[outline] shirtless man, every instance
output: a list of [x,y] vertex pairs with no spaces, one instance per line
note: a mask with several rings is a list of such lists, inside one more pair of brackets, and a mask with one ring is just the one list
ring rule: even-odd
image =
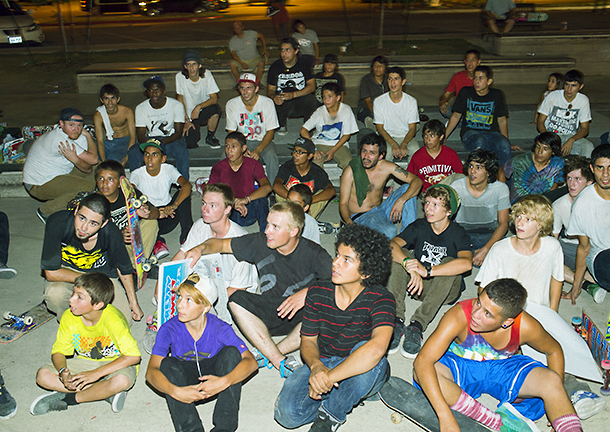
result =
[[129,107],[119,104],[120,100],[120,93],[118,88],[114,85],[109,83],[104,85],[100,90],[100,100],[102,105],[97,108],[93,118],[95,129],[95,135],[97,143],[99,156],[101,161],[112,160],[119,161],[124,167],[127,163],[128,158],[127,153],[129,148],[133,146],[136,142],[135,118],[133,110]]
[[[402,220],[402,230],[417,218],[416,197],[422,186],[422,181],[415,174],[408,172],[397,165],[384,159],[387,149],[387,145],[384,139],[375,133],[364,136],[358,145],[359,158],[352,159],[349,165],[343,172],[340,182],[340,201],[339,208],[342,221],[346,224],[356,223],[364,225],[383,233],[390,239],[396,237],[396,228],[393,224]],[[384,187],[391,175],[398,180],[405,183],[393,192],[387,199],[383,201],[383,193]]]

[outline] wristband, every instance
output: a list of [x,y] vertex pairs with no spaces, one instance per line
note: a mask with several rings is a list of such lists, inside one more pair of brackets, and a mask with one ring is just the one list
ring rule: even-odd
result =
[[252,203],[251,202],[251,200],[249,196],[246,197],[248,201],[248,204]]
[[402,264],[401,264],[404,269],[406,270],[406,264],[408,260],[413,259],[411,258],[407,257],[403,259]]
[[431,270],[432,266],[431,263],[427,262],[422,264],[427,271],[427,275],[426,278],[430,278],[431,276]]
[[68,369],[67,367],[63,367],[59,370],[58,375],[60,378],[61,376],[61,375],[63,372],[64,371]]

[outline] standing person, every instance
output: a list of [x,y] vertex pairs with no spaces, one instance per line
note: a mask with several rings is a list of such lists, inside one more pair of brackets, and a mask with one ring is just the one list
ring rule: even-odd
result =
[[183,134],[186,138],[187,148],[196,148],[201,137],[200,128],[207,124],[208,130],[205,143],[213,149],[220,148],[220,142],[215,136],[220,116],[220,107],[217,102],[219,89],[211,72],[203,67],[199,52],[195,50],[187,50],[184,55],[182,70],[176,74],[176,86],[177,100],[184,105],[186,116]]
[[287,119],[291,117],[301,117],[306,121],[316,109],[316,103],[313,94],[315,90],[315,82],[311,70],[300,56],[299,44],[294,38],[288,37],[281,40],[280,45],[280,58],[271,65],[268,71],[267,81],[268,85],[267,94],[275,103],[280,127],[277,133],[284,136],[287,132]]
[[[249,71],[253,71],[256,77],[257,82],[261,82],[264,72],[266,59],[270,56],[267,50],[265,37],[262,33],[251,30],[244,30],[244,26],[241,21],[235,21],[232,25],[234,36],[230,39],[229,48],[232,59],[230,63],[230,70],[236,81],[239,79],[241,73]],[[259,53],[257,47],[257,41],[260,41],[263,48],[262,57]]]
[[127,163],[128,157],[128,151],[137,141],[135,125],[135,118],[133,110],[129,107],[120,104],[120,93],[118,88],[114,85],[109,83],[103,86],[100,90],[100,102],[103,104],[97,108],[94,114],[93,119],[99,157],[100,161],[111,160],[115,160],[120,162],[124,167]]
[[371,63],[371,72],[361,78],[359,89],[359,96],[357,120],[363,122],[368,129],[376,130],[373,119],[374,115],[374,107],[373,103],[376,98],[389,91],[389,89],[386,71],[389,66],[389,62],[387,58],[383,56],[376,56]]
[[[469,152],[479,148],[492,151],[497,154],[501,166],[510,158],[511,146],[508,136],[508,109],[503,91],[491,87],[493,80],[493,70],[487,66],[478,66],[474,72],[474,87],[464,87],[457,96],[453,108],[453,113],[447,125],[446,140],[461,121],[461,139],[464,146]],[[521,149],[515,146],[515,150]]]
[[451,117],[452,113],[452,108],[449,101],[458,94],[463,87],[473,86],[474,71],[476,67],[480,65],[481,61],[481,55],[479,51],[472,48],[465,53],[464,62],[465,69],[453,75],[449,83],[439,101],[439,109],[441,114],[447,119]]
[[176,299],[178,314],[163,324],[159,330],[147,369],[146,380],[157,390],[165,395],[174,427],[177,432],[186,431],[204,431],[203,425],[197,411],[196,403],[216,397],[213,418],[214,430],[233,432],[238,429],[238,416],[242,382],[252,374],[257,368],[256,362],[244,343],[229,325],[213,315],[208,313],[219,295],[215,291],[215,285],[206,280],[201,280],[197,274],[191,274],[176,290]]
[[23,168],[23,181],[25,188],[32,197],[45,202],[42,206],[37,209],[37,215],[45,224],[48,216],[60,210],[65,209],[68,202],[81,191],[89,191],[94,188],[95,182],[92,173],[92,167],[98,163],[98,155],[95,143],[90,133],[84,129],[83,115],[76,108],[66,108],[61,111],[59,123],[53,130],[46,133],[35,140],[29,152]]
[[302,58],[307,61],[312,69],[319,64],[319,40],[317,34],[314,30],[306,28],[304,22],[299,19],[292,22],[292,28],[294,32],[291,36],[298,41]]
[[273,23],[276,36],[278,42],[283,38],[289,37],[289,26],[291,19],[288,11],[284,5],[285,0],[280,1],[276,1],[270,0],[266,16],[271,18]]
[[403,91],[403,87],[406,83],[406,74],[403,68],[397,67],[391,67],[387,71],[388,92],[376,98],[373,105],[374,109],[374,121],[377,131],[391,148],[391,152],[387,153],[386,157],[388,161],[407,159],[407,163],[419,147],[416,137],[417,128],[419,121],[419,113],[416,99]]
[[591,117],[590,103],[588,97],[580,92],[584,86],[584,74],[577,70],[570,70],[564,75],[565,80],[564,89],[551,92],[544,100],[538,111],[537,129],[540,133],[548,131],[554,132],[560,136],[562,143],[562,156],[571,154],[589,157],[595,146],[587,139]]
[[595,178],[595,183],[585,188],[574,202],[567,235],[572,236],[578,236],[579,243],[577,247],[574,280],[574,285],[568,296],[574,304],[582,288],[587,288],[587,283],[583,280],[587,268],[595,280],[604,290],[610,291],[610,275],[608,263],[610,259],[610,237],[608,233],[610,229],[610,219],[606,216],[610,214],[610,144],[604,144],[595,148],[591,156],[591,169]]
[[230,132],[225,139],[225,153],[226,157],[214,165],[210,173],[208,184],[221,183],[229,184],[235,195],[235,199],[230,219],[241,226],[250,226],[258,222],[260,232],[264,232],[267,225],[267,215],[269,210],[267,196],[271,191],[271,185],[260,162],[252,158],[244,156],[247,151],[247,145],[244,135],[239,132]]
[[134,146],[129,149],[129,168],[131,173],[142,166],[143,154],[140,147],[150,139],[159,140],[164,154],[175,159],[178,171],[185,179],[189,180],[189,156],[186,141],[183,135],[185,120],[185,112],[184,105],[177,100],[166,96],[166,86],[161,76],[153,76],[145,81],[143,85],[149,98],[137,106],[135,111],[136,123],[136,133],[140,146]]
[[17,275],[17,271],[13,268],[7,267],[8,261],[8,253],[10,240],[9,225],[9,221],[7,216],[4,212],[0,212],[0,279],[11,279]]
[[390,376],[390,369],[388,361],[384,354],[392,334],[395,305],[394,299],[384,286],[390,272],[391,254],[388,239],[367,227],[352,225],[341,230],[337,237],[332,279],[315,284],[307,291],[300,349],[305,364],[286,380],[276,402],[275,418],[283,427],[292,429],[313,422],[310,431],[336,431],[346,420],[347,414],[363,400],[377,393]]
[[492,246],[506,235],[509,225],[509,211],[510,205],[509,190],[505,183],[497,181],[498,167],[498,159],[494,153],[479,148],[470,153],[464,165],[466,176],[451,183],[451,187],[456,191],[461,198],[460,207],[454,221],[464,228],[469,235],[473,254],[473,265],[481,266]]
[[110,277],[114,286],[114,295],[113,304],[131,324],[131,319],[138,321],[142,318],[143,313],[139,305],[134,286],[134,270],[124,244],[123,236],[116,226],[108,221],[110,217],[110,204],[106,198],[100,194],[92,194],[83,198],[74,212],[67,210],[56,212],[50,217],[46,226],[41,259],[41,266],[45,279],[44,299],[48,309],[57,315],[58,322],[69,307],[75,281],[82,273],[102,272]]
[[341,91],[342,100],[343,100],[346,86],[345,83],[345,79],[339,71],[338,58],[336,54],[330,53],[325,55],[322,67],[322,71],[317,73],[314,75],[316,87],[315,94],[318,107],[323,105],[322,92],[322,88],[326,83],[331,82],[339,84]]
[[248,149],[245,154],[248,157],[264,162],[268,179],[273,180],[277,174],[279,166],[279,162],[274,141],[275,131],[279,125],[274,103],[268,97],[258,94],[259,84],[258,78],[251,73],[244,73],[237,79],[240,96],[230,99],[226,105],[226,129],[228,133],[239,132],[245,136]]
[[319,107],[303,125],[299,134],[306,139],[311,139],[316,146],[316,150],[313,161],[322,167],[324,163],[334,159],[341,170],[347,167],[351,159],[351,153],[349,149],[349,140],[352,134],[358,133],[358,126],[352,110],[348,105],[341,102],[341,89],[337,83],[326,83],[322,90],[324,106]]
[[[468,235],[462,227],[450,219],[457,213],[460,198],[451,187],[441,184],[430,187],[423,197],[425,217],[417,220],[408,226],[396,237],[391,240],[392,252],[392,271],[388,284],[388,289],[395,297],[397,306],[394,333],[388,352],[392,354],[398,351],[406,358],[415,358],[420,350],[424,331],[444,304],[451,304],[459,299],[463,282],[463,274],[472,269],[472,257]],[[405,305],[404,300],[407,293],[422,302],[409,319],[409,325],[405,327]]]

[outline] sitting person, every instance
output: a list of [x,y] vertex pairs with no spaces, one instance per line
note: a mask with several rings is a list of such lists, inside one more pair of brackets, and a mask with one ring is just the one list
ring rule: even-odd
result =
[[[425,218],[416,220],[391,241],[392,251],[392,271],[388,284],[389,291],[393,293],[396,300],[396,320],[393,336],[388,353],[392,354],[398,351],[406,358],[415,358],[420,350],[424,331],[444,304],[453,304],[460,296],[463,284],[462,275],[472,269],[472,256],[468,235],[462,227],[451,220],[456,213],[459,206],[459,197],[451,187],[441,184],[430,187],[423,197]],[[405,327],[405,297],[407,293],[423,303],[414,312],[409,321],[409,325]],[[403,335],[404,341],[401,346]]]
[[271,186],[266,176],[261,163],[253,158],[243,156],[247,151],[247,145],[244,135],[239,132],[230,132],[225,139],[225,152],[226,158],[217,163],[212,167],[208,184],[224,183],[230,186],[236,196],[230,219],[241,226],[250,226],[258,222],[260,232],[264,232],[267,224],[267,215],[269,210],[267,196],[271,190]]
[[[250,293],[242,290],[233,292],[229,300],[229,308],[242,333],[255,347],[254,355],[260,366],[275,367],[285,379],[301,364],[295,356],[290,354],[299,348],[301,323],[307,290],[317,280],[330,280],[332,258],[322,247],[300,236],[304,225],[304,212],[297,203],[286,201],[275,204],[270,210],[268,217],[268,227],[265,233],[253,233],[230,239],[210,239],[188,251],[184,257],[191,258],[196,262],[200,256],[214,253],[233,254],[238,261],[245,261],[255,264],[259,272],[261,294]],[[276,344],[271,336],[287,335]]]
[[540,194],[557,189],[558,185],[564,182],[563,168],[565,160],[561,156],[561,140],[557,134],[550,132],[543,132],[535,138],[531,156],[525,153],[514,157],[501,166],[498,175],[498,180],[509,185],[511,202],[515,202],[520,198],[532,194]]
[[371,72],[362,77],[359,87],[359,96],[357,120],[365,124],[366,127],[372,130],[376,130],[373,119],[374,115],[374,99],[389,91],[387,76],[386,71],[389,66],[389,62],[387,58],[383,56],[376,56],[371,63]]
[[384,354],[391,337],[395,305],[393,297],[384,286],[390,273],[391,253],[387,237],[366,227],[354,225],[342,228],[337,237],[332,280],[313,284],[307,294],[301,337],[300,351],[305,364],[287,379],[278,397],[275,408],[275,420],[284,427],[292,429],[314,421],[310,431],[336,431],[346,420],[346,415],[363,400],[377,393],[390,376],[390,366]]
[[128,151],[137,141],[135,125],[135,118],[133,110],[129,107],[124,105],[120,105],[120,93],[118,88],[112,84],[105,84],[100,90],[100,101],[102,105],[98,107],[93,117],[98,151],[100,161],[112,160],[119,161],[124,167],[127,163],[128,157],[127,155]]
[[475,281],[482,287],[499,278],[514,278],[524,286],[528,293],[528,301],[548,307],[557,312],[559,307],[564,277],[563,272],[563,254],[559,242],[551,235],[553,227],[553,212],[551,203],[541,195],[529,195],[520,199],[517,203],[513,204],[510,210],[510,223],[514,226],[516,235],[499,241],[491,248],[476,277]]
[[300,136],[297,139],[292,149],[292,159],[283,164],[280,168],[273,184],[273,191],[278,202],[286,199],[290,188],[296,184],[301,183],[306,184],[310,189],[313,195],[309,212],[311,216],[317,219],[328,203],[336,194],[335,188],[330,181],[327,172],[316,164],[312,162],[315,152],[315,147],[312,141]]
[[74,282],[73,293],[69,300],[70,308],[63,313],[52,350],[51,363],[39,368],[36,377],[36,383],[43,388],[54,392],[39,396],[30,406],[31,415],[39,415],[54,411],[61,411],[80,403],[105,400],[111,403],[112,409],[115,413],[121,411],[124,405],[127,391],[134,385],[138,372],[138,367],[141,357],[137,344],[130,331],[129,326],[123,314],[110,303],[115,292],[112,281],[107,275],[97,272],[90,272],[76,278]]
[[[341,218],[344,224],[356,223],[364,225],[383,233],[389,238],[394,238],[396,234],[396,222],[401,221],[402,225],[401,232],[412,222],[417,218],[417,195],[421,189],[422,181],[415,174],[406,171],[394,163],[384,159],[387,150],[385,139],[374,133],[363,136],[358,145],[359,158],[354,158],[341,176],[340,185],[341,190],[339,208]],[[383,199],[384,186],[391,176],[406,183],[395,190],[387,199]]]
[[346,86],[345,83],[345,79],[342,74],[338,72],[339,67],[338,64],[338,59],[337,55],[333,53],[330,53],[325,56],[322,67],[322,71],[317,73],[314,75],[316,86],[315,95],[318,108],[323,105],[322,92],[322,87],[329,82],[337,83],[340,87],[341,91],[341,98],[343,101]]
[[463,170],[463,165],[456,151],[444,144],[445,140],[445,126],[438,120],[434,119],[426,122],[422,129],[422,136],[425,146],[414,153],[408,165],[407,171],[411,172],[419,177],[423,181],[422,193],[425,193],[429,187],[444,180],[449,181],[448,177],[454,174],[462,174]]
[[[513,0],[487,0],[484,15],[487,25],[494,34],[510,32],[514,26],[516,21],[513,15],[513,11],[516,6]],[[505,25],[501,33],[498,27],[498,23],[502,23]]]
[[451,182],[451,186],[461,198],[461,204],[454,221],[466,230],[470,238],[471,248],[473,255],[473,265],[481,266],[491,247],[505,236],[508,230],[510,201],[509,196],[509,190],[506,184],[497,181],[498,165],[497,156],[492,152],[479,148],[470,153],[464,165],[464,170],[467,176]]
[[465,52],[464,63],[465,69],[454,74],[439,101],[439,110],[443,117],[449,119],[453,113],[449,101],[458,94],[463,87],[473,86],[474,71],[476,67],[480,65],[481,61],[481,55],[479,51],[474,49],[472,49]]
[[207,280],[201,280],[197,274],[193,273],[176,289],[176,306],[179,313],[160,327],[146,372],[146,379],[156,390],[165,395],[174,427],[177,432],[186,431],[203,431],[203,426],[197,411],[196,403],[216,398],[213,418],[214,430],[233,432],[238,429],[238,414],[242,382],[256,371],[257,364],[244,343],[229,325],[213,315],[208,313],[218,296],[215,285]]
[[291,36],[299,42],[299,49],[301,56],[309,65],[312,70],[316,66],[319,64],[319,41],[317,33],[313,30],[306,27],[304,23],[301,19],[295,19],[292,24],[292,28],[294,32]]
[[303,125],[299,134],[306,139],[311,139],[316,146],[316,150],[313,161],[323,168],[324,163],[333,159],[342,170],[347,167],[351,159],[351,153],[349,149],[349,140],[351,135],[358,132],[358,127],[353,113],[350,107],[341,101],[341,89],[337,83],[328,83],[323,86],[322,91],[324,106],[319,107]]
[[301,236],[314,242],[315,243],[320,244],[320,233],[316,219],[308,213],[313,196],[308,186],[299,182],[293,186],[288,193],[287,200],[297,203],[303,208],[305,216],[305,221],[303,231]]
[[[192,187],[188,180],[172,165],[166,163],[167,157],[164,152],[164,147],[158,140],[152,139],[139,146],[144,156],[145,165],[131,173],[130,182],[139,189],[160,212],[158,222],[158,235],[153,252],[156,257],[160,259],[168,255],[169,250],[162,235],[172,232],[180,223],[180,243],[184,242],[193,223],[191,212],[191,193]],[[179,185],[179,189],[172,198],[170,193],[172,185]]]
[[[265,61],[269,56],[267,49],[265,36],[261,33],[254,30],[244,30],[244,24],[240,21],[235,21],[232,25],[234,35],[229,42],[229,48],[231,57],[230,68],[232,74],[237,82],[243,72],[251,72],[255,74],[257,82],[261,82],[265,69]],[[263,49],[262,54],[265,60],[261,56],[258,51],[257,46],[257,41],[260,41]]]
[[[545,414],[556,432],[572,432],[582,431],[582,427],[563,385],[564,373],[564,358],[561,346],[536,320],[523,310],[528,293],[515,279],[498,279],[486,285],[475,299],[465,300],[454,306],[445,314],[436,330],[428,339],[414,362],[414,382],[420,386],[436,412],[442,430],[460,430],[451,410],[459,412],[495,431],[539,431],[534,422]],[[518,353],[520,345],[528,345],[546,355],[548,366]],[[494,413],[476,400],[483,393],[488,394],[499,401],[499,408]]]

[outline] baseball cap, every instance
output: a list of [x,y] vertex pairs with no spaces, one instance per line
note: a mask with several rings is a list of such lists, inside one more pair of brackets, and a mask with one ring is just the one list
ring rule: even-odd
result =
[[153,76],[144,81],[143,86],[146,88],[148,88],[151,84],[156,83],[160,84],[164,87],[165,87],[165,83],[161,76]]
[[209,302],[212,306],[218,299],[218,290],[216,286],[209,278],[205,277],[201,277],[197,283],[193,283],[189,278],[182,282],[184,284],[188,284],[193,286],[201,292],[201,293]]
[[147,147],[152,146],[157,148],[164,154],[165,154],[164,150],[161,145],[160,141],[156,139],[149,139],[147,142],[140,144],[140,148],[143,153]]
[[237,81],[238,84],[242,82],[247,82],[252,83],[256,86],[260,86],[257,78],[255,74],[251,73],[243,73],[239,78]]
[[189,61],[195,61],[200,64],[202,64],[201,56],[200,56],[199,52],[195,50],[190,49],[186,51],[184,55],[183,64],[185,64]]
[[451,187],[447,185],[438,183],[432,186],[427,190],[434,188],[442,188],[446,189],[449,193],[450,197],[450,201],[451,217],[452,218],[456,215],[459,208],[461,202],[461,198],[457,192]]
[[[70,107],[62,110],[60,116],[60,120],[63,121],[68,121],[83,122],[83,116],[81,112],[79,110],[75,108]],[[82,118],[80,119],[72,119],[73,116],[79,116]]]
[[291,149],[294,149],[294,147],[298,147],[302,148],[307,151],[308,154],[312,154],[315,153],[315,146],[311,140],[300,136],[300,138],[299,136],[292,147],[291,145]]

